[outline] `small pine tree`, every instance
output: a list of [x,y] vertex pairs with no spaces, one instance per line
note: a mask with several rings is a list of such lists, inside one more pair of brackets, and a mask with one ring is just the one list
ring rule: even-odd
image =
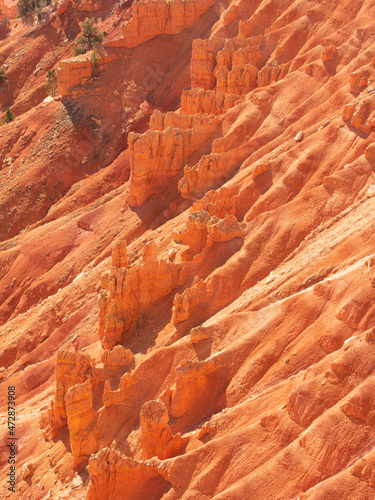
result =
[[53,97],[56,95],[57,91],[57,77],[56,72],[53,68],[47,72],[46,79],[46,89],[47,93]]
[[18,17],[24,18],[22,17],[24,17],[35,9],[35,1],[33,0],[18,0],[17,6],[18,10]]
[[7,107],[5,114],[4,121],[5,123],[9,123],[13,121],[16,117],[12,111],[11,111],[9,107]]
[[7,80],[7,78],[5,72],[3,68],[0,68],[0,84],[6,82]]
[[82,34],[77,40],[76,45],[74,50],[76,55],[83,54],[93,49],[100,43],[104,40],[106,33],[100,33],[98,27],[94,25],[94,20],[91,18],[87,18],[84,22],[82,26]]

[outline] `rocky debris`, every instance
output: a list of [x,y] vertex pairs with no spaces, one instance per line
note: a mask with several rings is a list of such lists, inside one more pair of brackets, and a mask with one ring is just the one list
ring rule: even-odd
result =
[[190,334],[191,342],[194,344],[196,344],[211,337],[210,333],[208,329],[204,327],[196,327],[191,330]]
[[77,467],[89,457],[98,450],[98,442],[94,428],[97,415],[93,408],[92,386],[90,379],[83,383],[75,385],[69,389],[65,395],[65,400],[68,426],[70,434],[70,444],[74,463],[74,467]]
[[374,99],[374,95],[365,93],[359,100],[344,106],[342,114],[342,119],[349,122],[354,128],[367,132],[375,125],[375,114],[373,109]]
[[149,0],[143,1],[137,0],[132,3],[131,19],[122,27],[123,35],[121,39],[108,41],[106,46],[119,47],[135,47],[161,34],[172,35],[180,33],[185,29],[193,26],[196,22],[213,4],[215,0],[176,0],[172,2],[165,0]]
[[182,440],[180,432],[173,437],[169,424],[168,426],[169,418],[168,411],[165,405],[161,400],[147,402],[143,405],[140,415],[140,422],[142,437],[142,451],[143,459],[148,459],[153,457],[157,457],[162,460],[173,456],[178,452],[182,445]]
[[[151,120],[153,127],[160,126],[161,130],[150,129],[142,135],[133,133],[129,133],[129,144],[131,164],[131,172],[128,203],[133,207],[141,205],[150,197],[157,192],[160,187],[165,186],[182,171],[188,157],[207,141],[216,129],[218,122],[216,118],[207,116],[203,117],[195,115],[188,119],[182,115],[178,118],[171,115],[162,118],[158,113]],[[165,125],[174,122],[179,122],[179,126],[191,124],[192,128],[178,128]]]
[[295,140],[296,142],[300,142],[302,141],[304,137],[304,133],[303,131],[299,131],[297,135],[295,136]]
[[221,153],[214,153],[201,157],[198,163],[192,166],[185,166],[183,175],[178,184],[178,188],[184,198],[195,199],[202,197],[208,191],[219,186],[226,181],[229,177],[242,162],[242,158],[238,155],[237,151],[230,151]]
[[21,469],[22,478],[25,479],[31,476],[33,468],[31,464],[29,463],[27,463],[23,465],[22,470]]
[[121,455],[118,451],[107,448],[103,448],[95,455],[90,458],[88,468],[90,476],[90,481],[87,494],[87,500],[101,500],[105,498],[111,498],[114,500],[123,500],[125,491],[128,497],[137,500],[145,499],[156,500],[162,496],[171,486],[169,482],[162,476],[158,469],[158,466],[147,462],[139,462],[129,457]]

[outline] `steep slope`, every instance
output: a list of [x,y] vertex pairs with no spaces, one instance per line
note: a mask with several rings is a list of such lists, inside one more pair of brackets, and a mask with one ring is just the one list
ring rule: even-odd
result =
[[[10,21],[10,32],[0,45],[0,53],[9,77],[2,107],[12,104],[17,120],[2,127],[0,282],[0,389],[6,402],[8,386],[16,389],[17,489],[18,498],[121,499],[373,499],[375,492],[372,470],[374,462],[374,271],[375,155],[373,143],[375,84],[373,1],[241,0],[149,0],[113,4],[66,2],[50,7],[44,22],[27,31],[20,20]],[[72,58],[72,46],[88,10],[109,33],[99,50],[99,72],[94,72],[89,54]],[[3,405],[0,464],[4,487],[9,477],[7,410]],[[45,99],[43,86],[46,71],[56,64],[59,96]],[[15,85],[18,68],[25,68],[25,78]]]

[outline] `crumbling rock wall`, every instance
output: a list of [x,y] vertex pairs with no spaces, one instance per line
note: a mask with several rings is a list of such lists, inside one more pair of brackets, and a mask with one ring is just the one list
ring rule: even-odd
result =
[[65,396],[65,400],[67,416],[67,421],[70,434],[70,444],[74,462],[73,463],[74,467],[77,467],[89,457],[98,450],[98,442],[94,427],[97,415],[93,408],[92,386],[90,379],[83,383],[75,385],[68,390]]
[[99,336],[104,348],[111,349],[123,339],[129,329],[134,323],[142,311],[153,302],[166,295],[183,284],[187,276],[187,270],[183,264],[176,264],[157,259],[157,248],[156,243],[152,241],[145,248],[142,263],[128,267],[116,267],[113,260],[111,275],[105,274],[102,280],[102,290],[100,294],[99,303],[101,314],[101,321],[99,329]]
[[181,97],[181,112],[188,115],[197,113],[206,114],[204,113],[219,115],[223,113],[228,109],[234,106],[239,99],[239,96],[231,94],[232,95],[226,95],[221,92],[216,92],[212,90],[206,90],[202,88],[196,88],[189,90],[184,90]]
[[207,141],[215,130],[218,124],[218,119],[212,116],[195,114],[188,117],[169,112],[165,117],[157,111],[151,118],[151,125],[150,130],[143,134],[130,133],[128,138],[131,163],[131,174],[129,188],[129,203],[132,207],[141,205],[161,187],[166,185],[182,170],[188,157]]
[[56,365],[56,387],[54,397],[54,401],[51,402],[51,407],[49,411],[50,429],[53,437],[57,430],[65,425],[67,421],[67,417],[65,401],[65,396],[69,389],[77,384],[84,383],[91,372],[92,368],[92,361],[90,356],[69,350],[61,350],[57,352]]
[[174,436],[168,424],[169,420],[168,409],[161,400],[147,402],[143,405],[140,415],[140,421],[142,436],[142,454],[144,459],[148,459],[153,457],[157,457],[162,460],[175,455],[181,447],[182,443],[181,434],[179,433]]
[[123,38],[107,42],[107,46],[118,47],[135,47],[159,35],[164,34],[172,35],[177,34],[194,25],[197,20],[213,5],[214,0],[175,0],[171,1],[163,0],[137,0],[132,3],[132,17],[123,27]]

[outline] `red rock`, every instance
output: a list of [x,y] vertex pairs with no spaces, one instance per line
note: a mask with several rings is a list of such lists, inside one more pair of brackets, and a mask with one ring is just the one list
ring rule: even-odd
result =
[[197,88],[189,91],[183,91],[181,98],[181,110],[183,113],[188,115],[196,113],[220,115],[228,109],[234,106],[240,97],[236,95],[226,95],[222,93],[209,90],[205,90],[201,88]]
[[333,45],[330,45],[323,47],[321,57],[322,61],[325,62],[332,61],[336,59],[338,55],[336,47]]
[[176,387],[172,393],[170,410],[173,417],[180,417],[193,408],[197,400],[201,400],[209,386],[209,381],[208,376],[214,373],[227,364],[218,356],[203,362],[199,361],[190,361],[186,360],[180,363],[176,370]]
[[157,457],[163,460],[175,455],[181,447],[182,443],[181,434],[177,434],[173,436],[168,422],[169,420],[168,411],[165,405],[160,401],[149,401],[143,405],[140,416],[140,420],[142,436],[142,454],[144,459],[148,459],[153,457]]
[[151,500],[155,500],[167,490],[170,485],[157,470],[157,467],[144,463],[138,462],[129,457],[123,456],[115,450],[111,450],[107,448],[103,448],[100,452],[90,458],[89,466],[90,480],[87,497],[88,500],[101,500],[110,496],[115,500],[120,500],[123,496],[125,490],[130,497],[135,499],[148,498]]
[[177,34],[187,28],[190,28],[199,18],[203,14],[212,6],[214,0],[179,0],[175,1],[171,4],[165,0],[147,1],[137,1],[132,3],[132,17],[123,27],[123,36],[121,39],[107,42],[107,46],[120,47],[135,47],[159,35],[164,34],[172,35]]
[[[217,118],[198,115],[192,115],[189,119],[183,115],[166,114],[165,118],[158,114],[151,118],[151,129],[143,135],[129,133],[129,143],[131,163],[131,173],[129,191],[129,203],[132,207],[141,205],[153,194],[157,192],[159,188],[166,185],[182,171],[187,159],[191,155],[205,143],[214,132],[218,124]],[[173,123],[182,128],[171,127]],[[157,125],[160,129],[156,130]]]
[[55,397],[50,412],[50,421],[52,436],[55,434],[56,430],[65,425],[67,420],[65,401],[65,396],[69,389],[74,386],[85,382],[92,367],[92,362],[90,356],[68,350],[64,351],[62,350],[57,353],[56,366],[56,382]]
[[70,434],[70,443],[75,468],[77,467],[86,459],[97,451],[98,447],[98,441],[93,428],[94,423],[96,416],[93,409],[92,388],[91,383],[88,379],[85,383],[75,385],[68,390],[65,396],[66,409],[68,426]]
[[[112,263],[112,275],[104,274],[102,281],[103,290],[100,295],[99,303],[100,311],[100,319],[99,336],[104,348],[111,349],[124,338],[124,335],[129,335],[128,331],[135,323],[138,317],[147,306],[169,293],[183,284],[186,277],[182,272],[183,264],[176,264],[157,259],[157,247],[153,241],[145,250],[143,263],[139,265],[134,265],[127,268],[118,268]],[[118,253],[114,253],[115,259]]]
[[172,312],[172,319],[174,324],[184,321],[189,318],[192,310],[195,307],[200,303],[204,303],[207,296],[206,284],[201,280],[190,288],[188,288],[181,294],[176,294],[174,300]]
[[368,77],[365,73],[361,72],[355,72],[350,74],[349,81],[349,86],[350,92],[354,92],[356,93],[360,92],[366,88],[368,84]]

